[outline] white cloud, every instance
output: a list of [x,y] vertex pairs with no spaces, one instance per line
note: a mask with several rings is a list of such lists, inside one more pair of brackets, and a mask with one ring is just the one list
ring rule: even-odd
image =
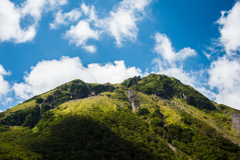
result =
[[31,67],[31,72],[24,76],[24,82],[20,83],[15,83],[13,87],[15,94],[18,98],[24,99],[28,99],[30,97],[34,95],[40,94],[56,87],[71,80],[76,79],[80,79],[88,83],[104,83],[108,82],[113,83],[119,83],[128,78],[138,75],[143,75],[140,69],[133,67],[126,67],[124,61],[114,61],[114,63],[109,63],[102,65],[95,63],[90,64],[85,68],[78,57],[73,58],[65,57],[64,56],[59,60],[52,60],[46,61],[44,60],[40,62],[35,66]]
[[153,64],[155,64],[156,65],[154,69],[154,72],[158,74],[164,74],[168,76],[173,77],[180,80],[183,83],[189,85],[194,86],[196,85],[196,81],[195,77],[191,74],[184,71],[182,66],[174,67],[175,66],[170,67],[165,65],[165,63],[161,61],[162,60],[156,58],[156,59],[153,60]]
[[84,1],[81,6],[81,8],[86,16],[87,14],[88,16],[89,8],[89,7],[85,5]]
[[137,38],[138,29],[137,26],[137,22],[141,20],[144,16],[145,12],[145,7],[152,1],[150,0],[134,0],[130,1],[126,0],[121,1],[119,4],[114,11],[110,11],[110,16],[105,18],[98,21],[96,25],[102,28],[108,33],[116,39],[116,43],[118,47],[121,47],[123,41],[128,40],[135,41]]
[[13,102],[13,99],[9,97],[8,98],[4,98],[4,100],[0,103],[3,104],[5,106],[10,103]]
[[83,3],[81,6],[82,9],[85,15],[88,16],[87,22],[88,21],[89,22],[93,22],[98,20],[98,18],[95,12],[95,7],[93,6],[89,7],[91,6],[87,6]]
[[23,15],[27,15],[28,14],[32,16],[36,21],[40,20],[41,16],[43,11],[49,11],[54,9],[58,7],[59,6],[67,4],[69,2],[66,0],[27,0],[21,5],[22,7],[21,12]]
[[0,110],[0,113],[4,111]]
[[205,45],[204,48],[206,49],[201,52],[206,56],[209,61],[210,61],[215,58],[220,54],[222,54],[223,51],[224,53],[224,49],[220,47],[219,46],[219,41],[217,40],[213,40],[213,44],[210,46]]
[[154,51],[161,55],[164,60],[167,60],[170,65],[175,65],[173,64],[177,61],[181,61],[189,57],[197,55],[196,51],[190,48],[191,47],[184,48],[177,52],[175,52],[173,47],[172,46],[171,42],[165,34],[157,33],[156,33],[154,37],[155,39],[155,44]]
[[209,71],[208,69],[209,77],[209,86],[213,89],[217,89],[218,93],[216,97],[216,102],[225,104],[235,108],[240,109],[240,59],[238,58],[234,58],[226,56],[223,56],[212,62]]
[[[27,0],[25,1],[19,6],[16,5],[9,0],[1,0],[0,3],[0,42],[8,41],[12,41],[16,43],[22,43],[32,41],[35,36],[37,31],[36,29],[38,25],[38,21],[41,19],[41,15],[43,11],[48,11],[57,7],[58,6],[63,5],[67,3],[67,0]],[[25,17],[29,16],[28,19],[29,21],[32,17],[32,22],[29,22],[29,23],[26,27],[22,28],[20,24]]]
[[[93,50],[93,45],[92,47],[87,46],[86,43],[88,39],[94,39],[98,40],[99,34],[99,32],[91,29],[89,24],[86,20],[82,20],[75,26],[71,26],[70,30],[68,30],[65,34],[65,38],[69,39],[70,44],[71,43],[75,43],[77,47],[78,46],[81,46],[88,51],[90,50],[91,51]],[[95,48],[94,52],[96,49],[95,47],[94,50]]]
[[190,48],[191,47],[184,48],[176,52],[172,46],[170,39],[164,34],[158,33],[156,33],[154,37],[155,41],[155,45],[154,50],[157,53],[162,57],[160,58],[156,58],[152,61],[155,66],[153,71],[158,74],[164,74],[168,76],[173,77],[180,80],[183,84],[189,85],[193,87],[201,93],[211,99],[215,99],[215,93],[206,89],[205,86],[206,86],[205,82],[199,80],[200,78],[203,79],[205,78],[202,78],[205,73],[205,71],[204,70],[196,71],[185,71],[182,64],[186,58],[197,55],[196,51]]
[[199,85],[201,86],[195,86],[196,91],[197,90],[211,100],[215,100],[217,95],[216,93],[210,90],[205,88],[206,87]]
[[29,25],[27,28],[23,29],[21,28],[20,23],[20,19],[22,18],[21,9],[8,0],[1,0],[0,3],[0,42],[6,41],[10,41],[12,40],[16,43],[20,43],[30,41],[33,39],[36,33],[36,30],[34,25]]
[[0,65],[0,74],[3,75],[11,75],[11,72],[9,70],[8,72],[4,69],[2,65]]
[[221,18],[216,22],[220,25],[219,30],[221,34],[221,37],[219,38],[221,43],[224,47],[226,51],[228,54],[232,54],[235,51],[240,51],[240,11],[240,1],[237,1],[233,7],[230,11],[222,11],[221,14],[222,14]]
[[190,47],[184,48],[177,52],[175,52],[170,40],[169,39],[165,34],[157,33],[154,35],[155,43],[154,51],[160,55],[161,55],[162,59],[158,58],[154,58],[153,62],[156,66],[155,67],[155,72],[159,73],[160,74],[166,74],[166,75],[174,77],[182,81],[183,83],[188,84],[193,86],[196,83],[195,78],[188,73],[184,71],[182,65],[178,65],[177,61],[178,62],[182,62],[188,57],[194,56],[197,54],[195,50],[191,49]]
[[206,56],[208,60],[211,60],[211,54],[207,53],[206,51],[202,51],[202,53]]
[[5,80],[4,81],[3,75],[0,75],[0,100],[4,94],[5,95],[10,91],[10,87],[8,82]]
[[[134,0],[130,1],[124,0],[118,4],[118,5],[114,6],[112,11],[109,12],[109,16],[105,17],[106,18],[99,19],[95,11],[94,6],[87,6],[83,1],[81,8],[84,14],[84,15],[88,17],[82,20],[75,26],[71,26],[70,30],[66,32],[65,37],[67,37],[72,43],[76,43],[77,46],[80,46],[90,52],[96,51],[96,47],[93,48],[92,45],[86,47],[85,43],[88,38],[92,38],[98,41],[98,37],[102,34],[107,34],[114,37],[116,40],[116,45],[121,48],[122,42],[128,40],[134,41],[137,39],[137,35],[138,31],[137,22],[141,21],[145,16],[145,9],[147,5],[152,1],[150,0]],[[84,24],[86,30],[87,28],[89,32],[84,32],[84,37],[82,34],[78,34],[84,29],[81,30],[80,27],[83,27]],[[94,36],[93,36],[92,32],[95,32]],[[84,43],[81,42],[84,38]],[[90,25],[92,26],[90,30]]]
[[50,29],[57,29],[58,26],[62,24],[63,25],[68,25],[69,22],[73,22],[78,20],[81,16],[81,11],[80,13],[79,9],[75,9],[71,10],[72,11],[66,13],[62,13],[62,10],[60,10],[56,13],[55,18],[53,23],[50,23]]
[[6,71],[5,70],[1,64],[0,66],[0,100],[1,100],[3,96],[7,94],[10,90],[10,86],[8,82],[5,80],[4,80],[3,76],[6,75],[10,75],[11,73],[9,70],[8,72]]
[[81,48],[83,48],[87,51],[91,53],[93,53],[97,51],[97,48],[95,46],[91,45],[87,46],[86,45]]
[[[216,102],[228,105],[237,109],[240,109],[240,98],[239,100],[240,94],[240,57],[235,53],[240,52],[240,29],[239,31],[240,25],[240,1],[237,1],[231,10],[227,11],[222,11],[221,13],[222,15],[217,22],[220,26],[219,27],[219,31],[221,35],[219,39],[220,44],[225,49],[220,51],[221,53],[226,51],[226,54],[221,57],[219,57],[215,60],[211,62],[210,68],[208,70],[209,77],[208,82],[209,87],[217,91],[215,100]],[[211,54],[215,52],[215,48],[210,48]],[[215,46],[219,46],[219,44],[215,45]]]
[[[163,62],[159,59],[158,60],[157,58],[153,60],[153,64],[155,64],[154,71],[154,73],[159,74],[163,74],[168,76],[173,77],[179,80],[184,84],[192,86],[195,89],[210,99],[213,100],[216,98],[216,94],[213,91],[206,89],[207,83],[206,83],[201,80],[205,79],[203,78],[201,72],[203,71],[185,71],[182,66],[177,66],[179,67],[173,66],[168,66]],[[203,72],[205,72],[204,70]]]

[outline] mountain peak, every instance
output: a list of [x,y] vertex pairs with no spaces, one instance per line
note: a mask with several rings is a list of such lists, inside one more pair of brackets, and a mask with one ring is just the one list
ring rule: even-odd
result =
[[[50,91],[32,98],[0,114],[0,149],[6,151],[3,155],[4,158],[8,157],[10,153],[14,153],[13,158],[19,159],[18,155],[23,155],[20,159],[28,158],[51,159],[59,157],[58,153],[66,159],[72,155],[77,159],[83,159],[84,153],[94,153],[98,157],[103,155],[107,157],[110,155],[118,159],[123,154],[130,159],[142,159],[139,157],[145,157],[145,159],[161,159],[165,158],[170,159],[206,159],[213,156],[216,160],[220,157],[235,158],[240,156],[240,146],[239,123],[240,111],[235,110],[227,106],[214,103],[190,86],[184,84],[175,78],[164,75],[151,74],[143,78],[139,76],[132,77],[119,84],[115,84],[107,83],[103,84],[93,83],[87,83],[77,79],[64,84]],[[87,159],[96,159],[96,156],[89,154]],[[22,149],[12,147],[12,145],[21,145]],[[215,148],[209,151],[209,147]],[[124,148],[132,146],[126,150]],[[108,142],[106,139],[112,139]],[[23,137],[19,139],[15,137]],[[142,152],[140,156],[138,152]]]

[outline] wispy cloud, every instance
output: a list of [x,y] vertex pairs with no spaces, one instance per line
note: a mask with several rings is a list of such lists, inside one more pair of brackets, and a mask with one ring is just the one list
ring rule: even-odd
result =
[[9,98],[4,98],[4,100],[2,100],[1,104],[3,104],[5,106],[11,103],[12,101],[13,103],[13,98],[7,97]]
[[73,22],[78,20],[81,16],[81,14],[80,9],[75,9],[71,10],[72,11],[66,13],[62,13],[62,10],[60,10],[55,14],[55,18],[53,22],[54,23],[50,23],[50,29],[56,29],[61,25],[67,25],[70,23],[68,22]]

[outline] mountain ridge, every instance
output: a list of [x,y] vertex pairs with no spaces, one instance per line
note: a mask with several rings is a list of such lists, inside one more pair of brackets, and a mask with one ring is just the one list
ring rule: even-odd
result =
[[[73,119],[90,118],[89,123],[97,124],[101,123],[119,136],[130,142],[135,143],[140,139],[144,138],[145,133],[153,136],[151,141],[144,141],[148,144],[141,146],[151,152],[143,152],[153,158],[160,157],[168,159],[189,159],[206,159],[210,156],[220,159],[224,157],[228,159],[240,156],[240,149],[239,118],[240,112],[227,106],[213,102],[191,87],[183,84],[177,79],[163,75],[152,74],[143,78],[137,76],[130,78],[119,84],[112,84],[108,83],[102,84],[90,83],[86,83],[80,80],[74,80],[64,84],[50,91],[34,97],[0,114],[0,137],[8,133],[11,134],[25,128],[29,135],[35,136],[38,135],[44,139],[48,135],[47,131],[57,124],[61,126],[63,122],[61,119],[67,119],[73,123]],[[48,155],[41,147],[35,150],[25,149],[33,154],[43,151],[38,156],[47,159],[51,159],[51,157],[44,157],[44,153]],[[143,130],[136,130],[135,121],[141,123]],[[0,141],[7,145],[17,143],[17,139],[10,143],[6,143],[0,138]],[[214,149],[210,151],[206,149],[212,145]],[[23,141],[31,139],[35,142],[37,138],[28,138]],[[123,119],[118,116],[128,118],[129,122]],[[28,149],[30,144],[34,146],[36,145],[25,143]],[[147,146],[156,146],[152,150]],[[202,149],[195,146],[199,143]],[[127,153],[131,158],[132,154]],[[119,128],[121,125],[126,127]],[[138,154],[133,151],[135,156]],[[55,151],[50,154],[56,154]],[[218,157],[215,153],[219,153]],[[224,147],[227,144],[228,148]],[[236,143],[238,147],[233,144]],[[132,122],[128,125],[131,120]]]

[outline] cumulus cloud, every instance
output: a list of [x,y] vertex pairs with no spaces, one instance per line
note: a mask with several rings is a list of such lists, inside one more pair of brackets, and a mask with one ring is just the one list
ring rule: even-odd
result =
[[0,113],[4,111],[0,110]]
[[97,26],[98,26],[104,29],[108,33],[116,39],[116,42],[117,46],[121,47],[122,45],[122,41],[129,40],[133,41],[137,39],[138,28],[137,27],[137,22],[141,20],[144,16],[145,12],[145,7],[152,1],[150,0],[134,0],[130,1],[126,0],[123,0],[123,1],[119,3],[118,7],[114,7],[117,9],[110,11],[110,16],[100,20],[97,22]]
[[8,0],[1,0],[0,3],[0,40],[1,42],[5,41],[9,41],[13,40],[16,43],[20,43],[30,41],[33,39],[36,33],[36,30],[34,25],[31,25],[24,29],[21,28],[20,24],[20,20],[22,16],[21,12],[21,8],[14,5],[14,3],[13,3]]
[[217,90],[215,102],[228,105],[237,109],[240,109],[240,98],[239,100],[240,94],[240,58],[237,52],[240,52],[240,29],[239,31],[240,25],[240,1],[237,1],[231,10],[227,11],[221,11],[222,16],[218,19],[217,24],[219,24],[219,31],[221,35],[219,39],[220,44],[225,49],[220,52],[226,52],[226,54],[222,56],[211,62],[210,68],[208,70],[209,77],[208,82],[210,88]]
[[165,74],[165,75],[179,79],[183,84],[189,85],[193,87],[201,93],[211,99],[215,99],[215,93],[206,89],[206,82],[202,81],[200,83],[199,79],[205,72],[204,70],[196,71],[198,72],[188,71],[184,70],[183,65],[184,60],[189,57],[196,56],[197,54],[195,50],[190,48],[191,47],[184,48],[176,52],[172,45],[170,40],[165,34],[157,33],[156,33],[154,37],[155,41],[155,45],[154,50],[157,53],[162,57],[158,58],[155,58],[153,61],[154,67],[153,71],[158,74]]
[[[26,0],[19,6],[15,5],[14,3],[9,0],[1,0],[0,3],[0,42],[8,41],[12,41],[16,43],[22,43],[32,41],[35,36],[37,32],[38,21],[41,19],[42,12],[51,10],[57,7],[58,6],[67,4],[67,0]],[[23,27],[19,24],[29,15],[33,22],[29,22],[27,26]]]
[[174,77],[180,80],[182,83],[193,86],[196,86],[197,81],[196,80],[195,76],[189,72],[189,73],[185,71],[184,71],[182,66],[174,67],[174,66],[172,67],[166,66],[164,62],[161,60],[157,58],[153,60],[153,64],[155,64],[154,72],[158,74],[163,74],[167,75],[171,77]]
[[55,18],[53,22],[54,23],[50,23],[50,29],[57,29],[58,26],[62,24],[63,25],[68,25],[69,22],[73,22],[78,20],[81,16],[81,13],[79,9],[75,9],[71,10],[72,11],[66,13],[62,13],[62,10],[60,10],[56,13]]
[[[92,45],[87,45],[86,43],[89,39],[93,39],[98,40],[101,33],[102,33],[98,28],[94,27],[94,26],[92,23],[97,21],[97,15],[96,17],[94,6],[86,6],[84,2],[81,4],[81,8],[85,16],[87,17],[89,17],[79,21],[77,25],[75,26],[72,25],[70,28],[71,29],[65,32],[64,36],[67,40],[68,39],[71,44],[76,44],[76,46],[80,46],[88,52],[93,53],[97,51],[97,50],[96,46]],[[93,26],[94,28],[94,29],[92,28]],[[92,25],[90,26],[91,23]]]
[[204,70],[202,71],[187,71],[183,69],[183,66],[175,66],[177,65],[172,66],[166,65],[167,64],[158,58],[156,58],[153,60],[153,64],[155,65],[153,72],[159,74],[164,74],[168,76],[173,77],[179,80],[184,84],[192,86],[193,88],[197,90],[204,95],[210,99],[213,100],[216,98],[216,94],[212,91],[207,89],[206,90],[207,84],[205,81],[201,81],[205,78],[201,77],[203,76],[201,72],[205,72]]
[[3,75],[0,75],[0,100],[4,94],[5,95],[10,91],[10,87],[8,82],[5,80],[4,81]]
[[182,65],[180,65],[176,62],[182,62],[188,57],[194,56],[197,55],[196,51],[190,48],[191,47],[184,48],[177,52],[176,52],[172,46],[170,39],[164,34],[158,33],[156,33],[154,37],[155,43],[154,51],[159,54],[162,58],[155,58],[152,62],[156,65],[155,68],[155,72],[175,77],[179,79],[186,84],[188,84],[193,85],[195,81],[194,78],[190,78],[190,75],[184,71]]
[[10,90],[10,86],[8,82],[9,81],[4,80],[4,77],[2,76],[7,75],[11,75],[11,73],[9,70],[8,72],[4,69],[2,65],[0,65],[0,100],[1,100],[3,96],[7,94]]
[[113,83],[119,83],[128,78],[138,75],[143,75],[140,69],[133,67],[126,67],[124,61],[114,61],[114,63],[108,63],[103,65],[95,63],[90,64],[85,67],[82,64],[82,63],[78,57],[73,58],[65,57],[64,56],[59,60],[52,60],[46,61],[44,60],[40,62],[35,66],[31,67],[31,73],[24,75],[24,82],[20,83],[15,83],[13,87],[16,96],[21,99],[27,99],[34,95],[40,94],[56,87],[71,80],[76,79],[80,79],[88,83],[104,83],[108,82]]
[[160,58],[156,58],[153,60],[153,64],[155,64],[154,72],[158,74],[164,74],[179,79],[182,83],[190,85],[195,87],[197,84],[196,78],[193,74],[186,72],[183,68],[182,63],[186,58],[197,55],[196,51],[190,48],[191,47],[184,48],[176,52],[170,40],[165,34],[159,33],[157,32],[154,37],[155,43],[154,51],[160,55],[161,56]]
[[218,93],[216,96],[216,102],[225,104],[235,108],[240,109],[240,98],[239,100],[240,94],[240,58],[236,58],[230,57],[226,55],[224,56],[219,58],[215,61],[212,62],[209,71],[208,69],[209,77],[209,86],[213,89],[217,89]]
[[88,39],[95,39],[97,40],[99,36],[99,32],[91,29],[89,24],[86,20],[82,20],[75,26],[71,26],[70,30],[67,31],[65,35],[65,38],[69,39],[70,44],[71,43],[75,43],[77,47],[78,46],[82,45],[81,46],[88,51],[95,52],[96,50],[97,49],[93,46],[87,46],[86,43]]
[[4,69],[2,65],[0,65],[0,74],[3,75],[11,75],[11,72],[9,70],[8,72]]
[[[78,46],[80,46],[90,52],[96,52],[96,47],[91,46],[93,45],[87,46],[84,44],[90,37],[96,40],[100,39],[98,37],[103,34],[107,34],[115,38],[117,47],[122,47],[122,42],[127,40],[134,41],[137,39],[137,35],[138,31],[137,23],[142,20],[145,16],[145,9],[147,5],[152,1],[150,0],[134,0],[130,1],[124,0],[118,4],[118,5],[114,6],[112,11],[109,12],[109,16],[105,17],[106,18],[99,19],[95,11],[94,6],[87,6],[83,1],[81,8],[84,14],[87,18],[82,20],[75,26],[71,26],[70,30],[66,32],[65,36],[69,39],[71,43],[75,43]],[[85,32],[84,35],[79,34],[81,25],[84,25],[87,30],[92,32]],[[85,39],[83,44],[82,39]],[[95,33],[93,37],[93,32]]]
[[196,51],[190,48],[191,47],[184,48],[176,52],[172,46],[171,42],[168,37],[164,34],[158,33],[156,33],[154,37],[156,43],[155,44],[154,51],[159,54],[160,54],[163,59],[168,61],[169,64],[173,65],[176,61],[180,61],[184,60],[188,57],[189,57],[197,55]]
[[221,37],[219,38],[221,45],[223,45],[228,55],[229,54],[233,54],[233,52],[238,51],[240,51],[240,29],[239,31],[240,25],[240,1],[237,1],[233,7],[230,11],[223,11],[221,12],[222,16],[221,15],[220,19],[216,22],[220,25],[219,30],[221,34]]

